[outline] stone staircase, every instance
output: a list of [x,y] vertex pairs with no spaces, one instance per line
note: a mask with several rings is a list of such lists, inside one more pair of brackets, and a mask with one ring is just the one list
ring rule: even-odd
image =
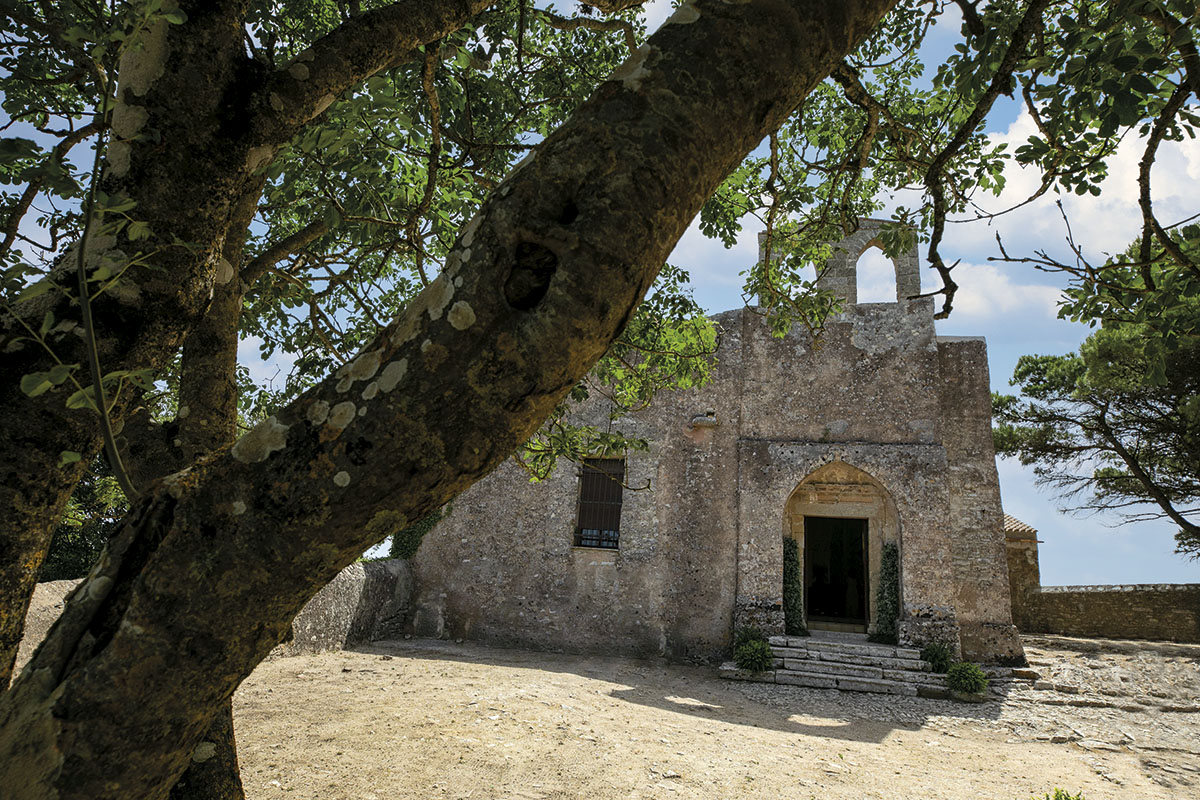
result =
[[769,640],[774,656],[774,669],[761,672],[742,670],[729,661],[718,671],[723,678],[810,687],[940,698],[949,697],[943,675],[932,673],[929,664],[921,659],[917,649],[869,643],[864,636],[818,632],[810,637],[773,636]]

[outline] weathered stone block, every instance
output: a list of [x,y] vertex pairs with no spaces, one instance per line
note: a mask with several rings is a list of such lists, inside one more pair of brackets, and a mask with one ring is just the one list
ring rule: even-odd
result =
[[837,688],[837,679],[833,676],[800,671],[780,670],[775,673],[775,683],[800,686],[812,688]]
[[395,560],[356,563],[347,567],[309,601],[293,621],[293,639],[276,647],[275,653],[291,655],[341,649],[372,640],[381,620],[407,604],[407,599],[398,595],[398,589],[403,593],[408,591],[411,585],[406,578],[408,568],[406,562]]

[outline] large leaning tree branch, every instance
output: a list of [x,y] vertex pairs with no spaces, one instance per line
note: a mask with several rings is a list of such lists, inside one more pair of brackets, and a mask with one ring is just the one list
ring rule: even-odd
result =
[[527,438],[619,334],[674,244],[716,186],[876,24],[893,0],[699,2],[676,14],[500,186],[460,235],[443,272],[356,359],[212,459],[155,485],[136,506],[89,578],[73,594],[62,617],[0,705],[0,784],[15,787],[12,798],[160,798],[179,772],[218,707],[279,640],[304,602],[370,545],[439,507],[506,458]]
[[[264,143],[254,122],[271,95],[260,88],[282,82],[246,55],[243,43],[245,0],[179,0],[187,21],[176,25],[162,21],[141,30],[121,59],[118,98],[112,113],[106,168],[100,187],[112,201],[133,201],[130,217],[145,224],[150,235],[132,242],[123,234],[94,237],[86,257],[89,270],[111,259],[118,269],[132,261],[118,285],[96,297],[93,306],[97,344],[104,372],[162,369],[206,311],[215,285],[233,279],[233,268],[223,254],[227,237],[245,237],[246,208],[253,210],[277,147],[304,124],[299,112],[271,129],[278,138]],[[21,376],[45,372],[56,364],[84,364],[83,342],[78,335],[79,308],[71,284],[56,270],[46,279],[56,286],[38,298],[0,307],[0,429],[0,625],[0,687],[7,685],[31,592],[54,527],[75,484],[99,448],[95,413],[66,408],[65,401],[73,389],[69,381],[37,397],[27,397],[20,387]],[[314,52],[330,54],[318,63],[337,60],[337,47],[346,68],[332,85],[319,74],[311,82],[288,77],[295,85],[341,90],[387,65],[373,36],[383,31],[359,20],[388,20],[384,44],[405,49],[391,52],[392,61],[461,27],[485,1],[402,3],[353,18],[314,45]],[[117,426],[134,398],[127,391],[114,398],[112,417]],[[59,454],[65,450],[82,454],[73,465],[61,466]],[[39,342],[35,335],[49,313],[55,324]],[[360,64],[358,47],[372,56]],[[438,30],[428,24],[435,17],[444,27]],[[320,112],[310,105],[308,119]]]

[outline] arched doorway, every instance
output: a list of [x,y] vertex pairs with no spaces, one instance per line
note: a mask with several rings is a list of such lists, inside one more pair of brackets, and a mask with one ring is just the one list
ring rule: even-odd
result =
[[865,633],[873,631],[875,620],[875,594],[884,542],[899,542],[899,522],[895,504],[887,491],[868,473],[840,461],[825,465],[802,480],[788,499],[784,533],[797,541],[803,587],[806,624],[810,629]]

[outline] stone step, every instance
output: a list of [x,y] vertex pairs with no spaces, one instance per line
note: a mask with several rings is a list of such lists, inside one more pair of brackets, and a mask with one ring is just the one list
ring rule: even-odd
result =
[[851,655],[885,658],[897,658],[919,660],[920,653],[917,649],[865,642],[846,642],[829,640],[812,637],[771,636],[768,640],[772,647],[794,649],[822,653],[840,653]]
[[796,659],[784,658],[784,670],[797,671],[812,674],[823,674],[880,679],[883,677],[883,671],[881,667],[836,661],[825,661],[813,659]]
[[921,672],[928,672],[931,668],[928,662],[918,659],[896,658],[845,653],[836,651],[828,652],[815,651],[806,653],[809,660],[815,660],[858,664],[893,669],[903,669]]
[[808,650],[799,648],[779,647],[772,647],[773,656],[778,659],[805,660],[815,662],[843,663],[900,670],[908,670],[927,673],[931,668],[928,662],[918,659],[900,658],[861,654],[842,651]]
[[881,693],[910,696],[916,696],[919,688],[914,684],[906,682],[835,675],[787,670],[776,670],[776,683],[812,688],[831,688],[840,690]]

